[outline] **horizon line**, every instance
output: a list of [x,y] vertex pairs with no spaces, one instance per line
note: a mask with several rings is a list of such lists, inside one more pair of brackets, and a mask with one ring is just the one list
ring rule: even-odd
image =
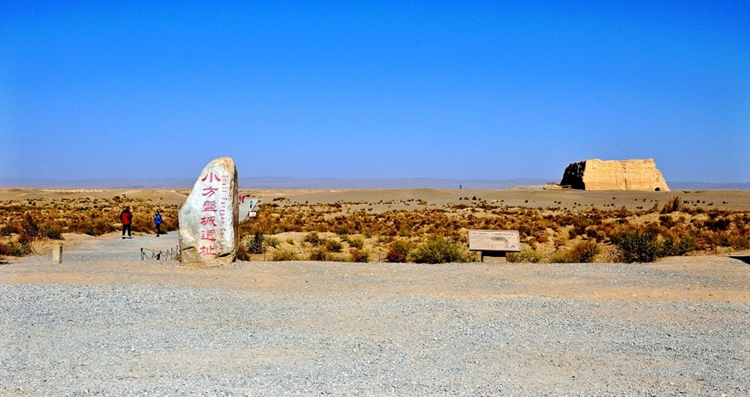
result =
[[[502,189],[517,187],[559,184],[559,181],[542,178],[531,178],[527,177],[498,179],[478,178],[467,179],[418,177],[390,178],[283,177],[260,176],[262,177],[239,177],[239,184],[255,184],[254,188],[300,189],[305,188],[360,188],[364,189],[395,188],[399,189],[416,188],[431,188]],[[79,187],[94,188],[191,188],[194,184],[196,179],[184,177],[154,178],[0,178],[0,188],[74,188]],[[713,182],[691,181],[666,181],[671,189],[746,190],[750,190],[750,182]]]

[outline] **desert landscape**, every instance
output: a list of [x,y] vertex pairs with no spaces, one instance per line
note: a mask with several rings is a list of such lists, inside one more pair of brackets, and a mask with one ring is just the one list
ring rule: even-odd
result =
[[[747,246],[750,191],[603,192],[556,190],[528,187],[505,190],[264,190],[240,189],[240,194],[258,202],[256,216],[241,223],[245,258],[227,266],[193,267],[140,254],[170,250],[178,244],[174,217],[188,189],[1,189],[0,193],[5,247],[16,245],[21,237],[30,239],[30,252],[19,256],[5,255],[0,270],[0,395],[321,395],[747,395],[750,354],[750,270]],[[608,233],[623,227],[650,229],[660,242],[691,235],[694,249],[679,256],[654,257],[654,263],[626,263]],[[521,229],[523,252],[506,263],[478,263],[476,254],[466,251],[466,228],[500,227]],[[126,204],[136,213],[134,239],[120,239],[116,217]],[[156,239],[149,218],[159,208],[170,226],[167,234]],[[586,263],[570,262],[580,244],[597,247]],[[63,264],[53,264],[48,248],[56,243],[64,245]],[[400,241],[407,247],[402,256],[392,256]],[[439,242],[437,252],[418,248]],[[453,263],[430,264],[435,256]],[[37,236],[21,236],[36,229]]]
[[385,2],[55,2],[4,1],[0,11],[0,396],[750,396],[750,106],[750,1],[697,1],[683,2],[535,1]]
[[[551,190],[538,186],[501,190],[479,189],[405,189],[299,190],[277,189],[260,190],[240,189],[240,195],[255,203],[255,217],[248,217],[250,210],[246,203],[240,210],[240,260],[313,260],[351,262],[470,262],[478,260],[478,255],[468,251],[468,229],[519,230],[523,252],[508,256],[511,262],[644,262],[667,256],[740,254],[750,248],[750,193],[743,191],[684,190],[675,192]],[[0,189],[0,255],[19,256],[45,251],[49,243],[75,244],[76,235],[100,236],[119,231],[118,214],[127,205],[135,212],[133,229],[137,233],[155,233],[151,217],[157,209],[163,212],[167,232],[178,229],[177,210],[189,193],[187,189]]]

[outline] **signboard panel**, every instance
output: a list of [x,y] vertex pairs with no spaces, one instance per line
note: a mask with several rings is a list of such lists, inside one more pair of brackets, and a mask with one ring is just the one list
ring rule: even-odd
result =
[[470,251],[492,251],[521,252],[519,234],[517,230],[469,230],[468,234],[469,240],[469,247]]

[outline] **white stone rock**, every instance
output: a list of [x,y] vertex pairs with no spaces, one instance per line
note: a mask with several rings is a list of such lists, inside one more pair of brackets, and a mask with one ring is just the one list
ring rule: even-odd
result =
[[227,156],[212,161],[203,169],[186,201],[179,212],[179,223],[180,227],[179,238],[181,258],[181,263],[208,264],[225,264],[235,261],[239,240],[238,230],[239,218],[239,210],[237,176],[237,171],[233,160]]

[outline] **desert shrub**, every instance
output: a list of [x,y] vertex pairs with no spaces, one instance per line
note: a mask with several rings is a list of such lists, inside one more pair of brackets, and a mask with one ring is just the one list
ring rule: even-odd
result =
[[256,231],[254,235],[248,240],[245,246],[250,253],[256,254],[260,254],[264,252],[265,248],[265,238],[262,231]]
[[132,232],[150,232],[155,231],[155,226],[153,222],[151,217],[146,214],[138,213],[134,214],[132,222]]
[[265,246],[276,248],[278,248],[280,241],[277,237],[265,237],[264,242]]
[[362,249],[364,245],[364,240],[360,237],[350,237],[348,242],[351,247],[358,249]]
[[549,257],[549,263],[574,263],[576,262],[572,255],[570,250],[561,249],[555,252]]
[[85,234],[93,236],[99,236],[117,230],[117,228],[110,223],[106,221],[102,217],[96,218],[89,222],[82,222],[77,225],[77,232],[83,231]]
[[679,212],[683,210],[683,203],[679,196],[675,196],[666,202],[661,210],[661,214],[668,214],[674,212]]
[[5,256],[10,256],[19,257],[29,255],[32,251],[30,246],[19,243],[17,242],[11,241],[6,244],[1,242],[0,243],[0,255]]
[[250,256],[248,250],[246,246],[242,244],[239,244],[237,248],[236,258],[242,261],[246,261],[250,260]]
[[324,245],[325,249],[331,252],[340,252],[342,248],[342,245],[340,241],[332,239],[327,239]]
[[591,263],[599,252],[599,247],[595,241],[581,241],[574,246],[571,250],[571,255],[573,258],[575,263]]
[[0,242],[0,257],[4,256],[8,256],[10,251],[8,244],[6,244],[2,242]]
[[329,254],[326,249],[321,247],[322,248],[317,248],[310,251],[309,256],[309,260],[314,261],[327,261],[329,258]]
[[274,251],[271,256],[271,261],[293,261],[298,259],[297,253],[292,251],[284,250],[280,250],[278,251]]
[[660,223],[663,227],[668,229],[673,227],[677,225],[677,221],[676,221],[669,215],[660,215],[659,218]]
[[304,237],[303,241],[311,244],[311,245],[316,247],[320,245],[322,241],[320,237],[317,232],[310,232]]
[[369,252],[356,248],[352,248],[351,250],[350,248],[350,253],[352,260],[352,262],[358,262],[365,263],[369,261]]
[[462,251],[462,247],[448,239],[443,237],[432,237],[425,242],[418,245],[415,249],[410,252],[411,257],[411,261],[418,263],[433,263],[465,262],[469,259]]
[[535,250],[531,249],[524,249],[520,252],[512,252],[507,254],[506,258],[508,262],[515,263],[537,263],[541,261],[542,257],[540,253]]
[[728,229],[731,223],[729,219],[725,218],[712,218],[705,221],[702,226],[712,231],[724,231]]
[[396,239],[391,242],[388,253],[386,255],[386,261],[389,262],[402,263],[407,261],[407,259],[411,245],[408,241],[404,240]]
[[686,234],[679,236],[680,237],[670,234],[665,236],[660,240],[661,248],[660,256],[679,256],[684,255],[696,249],[696,243],[693,234]]
[[35,217],[28,213],[26,213],[21,223],[21,229],[19,234],[26,234],[29,239],[35,239],[41,235],[41,228],[38,222]]
[[55,240],[63,240],[62,232],[62,228],[56,226],[52,226],[48,228],[45,228],[44,234],[47,238]]
[[0,236],[9,236],[13,234],[18,232],[16,228],[12,225],[11,224],[7,224],[0,228]]
[[624,262],[631,263],[636,262],[641,263],[654,261],[659,257],[663,255],[663,247],[658,238],[657,234],[651,230],[639,229],[634,228],[619,233],[612,236],[611,241],[619,249],[619,258]]
[[743,250],[750,249],[750,239],[744,236],[729,236],[728,238],[729,246],[736,250]]

